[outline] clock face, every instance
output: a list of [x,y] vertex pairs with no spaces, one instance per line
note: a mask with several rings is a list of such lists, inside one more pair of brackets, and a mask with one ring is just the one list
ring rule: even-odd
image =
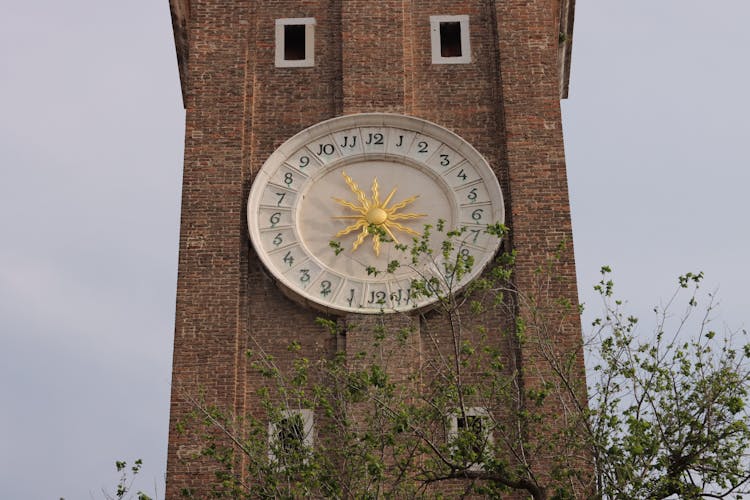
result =
[[[437,299],[412,293],[414,281],[434,277],[457,291],[480,273],[497,251],[500,239],[485,232],[487,225],[504,222],[504,205],[498,181],[484,158],[470,144],[448,130],[427,121],[401,115],[374,113],[338,117],[312,126],[283,143],[264,164],[253,183],[248,202],[248,222],[251,241],[263,263],[284,289],[320,310],[371,313],[404,311],[429,305]],[[455,283],[440,250],[447,230],[463,229],[447,261],[473,256],[472,270]],[[430,224],[432,255],[421,255],[414,264],[409,248]]]

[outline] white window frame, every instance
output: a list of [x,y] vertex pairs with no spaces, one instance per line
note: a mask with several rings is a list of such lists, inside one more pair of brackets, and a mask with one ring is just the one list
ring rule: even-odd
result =
[[[284,18],[275,20],[275,67],[310,67],[314,66],[314,47],[315,43],[314,28],[316,23],[315,18]],[[285,50],[285,25],[305,25],[305,58],[298,60],[287,60],[284,58]]]
[[[303,445],[311,451],[314,443],[313,437],[314,427],[314,415],[312,410],[308,409],[301,409],[297,410],[286,410],[281,412],[281,419],[286,419],[298,414],[301,418],[303,426]],[[268,426],[269,458],[271,462],[278,462],[277,458],[273,452],[273,445],[275,445],[278,438],[277,426],[277,422],[269,422]]]
[[[479,417],[487,424],[482,426],[484,435],[482,437],[485,439],[486,445],[485,449],[490,448],[494,442],[493,436],[491,428],[493,421],[490,413],[485,407],[469,407],[465,409],[465,417]],[[454,441],[458,436],[458,420],[462,415],[460,409],[456,409],[449,414],[448,423],[448,443]],[[480,471],[484,470],[484,463],[478,462],[471,465],[467,470],[476,471]]]
[[[430,16],[431,37],[432,59],[432,64],[467,64],[471,62],[471,58],[469,28],[469,15],[441,15],[439,16]],[[461,56],[443,57],[441,51],[440,24],[447,22],[458,22],[460,26],[461,48]]]

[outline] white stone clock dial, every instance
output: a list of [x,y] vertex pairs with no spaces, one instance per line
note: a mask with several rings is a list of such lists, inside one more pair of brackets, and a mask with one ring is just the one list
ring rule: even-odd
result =
[[[472,146],[455,134],[435,124],[416,118],[396,114],[368,113],[340,117],[319,123],[295,135],[279,147],[264,164],[252,185],[247,208],[250,239],[262,262],[285,290],[315,307],[330,312],[378,313],[410,310],[429,305],[435,298],[413,297],[412,280],[433,276],[447,281],[439,250],[431,258],[423,257],[418,264],[413,264],[409,253],[398,249],[396,243],[411,245],[414,238],[421,235],[427,223],[434,228],[442,220],[446,229],[466,228],[454,250],[474,257],[473,270],[451,286],[456,291],[479,274],[494,256],[500,243],[498,238],[485,232],[487,225],[504,222],[504,203],[498,182],[487,162]],[[438,250],[445,235],[433,230],[430,244]],[[384,271],[393,259],[401,264],[392,274]],[[341,246],[339,254],[331,245],[332,240]]]

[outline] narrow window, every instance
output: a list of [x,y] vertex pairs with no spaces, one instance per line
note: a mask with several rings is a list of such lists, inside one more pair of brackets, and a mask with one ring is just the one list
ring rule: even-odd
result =
[[286,455],[301,451],[304,446],[304,431],[302,417],[298,414],[294,414],[280,420],[275,429],[276,433],[274,437],[281,451]]
[[306,461],[313,445],[313,417],[312,410],[286,410],[277,421],[269,423],[269,458],[283,467],[298,465]]
[[465,15],[460,15],[456,16],[430,16],[432,55],[432,64],[465,64],[471,62],[469,38],[469,17]]
[[448,438],[452,446],[454,458],[466,464],[469,470],[482,470],[484,466],[484,459],[492,454],[493,439],[492,434],[492,422],[490,414],[485,408],[478,407],[467,408],[463,414],[458,410],[454,411],[449,418]]
[[459,22],[440,22],[439,24],[441,51],[441,57],[459,57],[462,55],[461,46],[461,30]]
[[472,454],[476,456],[482,456],[484,449],[484,439],[487,433],[486,424],[483,416],[475,415],[466,415],[466,417],[457,417],[457,432],[461,433],[462,431],[467,433],[473,438],[469,444],[469,448]]
[[276,24],[275,67],[309,67],[314,66],[314,34],[315,18],[287,18],[285,19],[277,19]]
[[293,61],[304,60],[306,52],[305,47],[305,25],[291,25],[284,25],[284,59],[287,61]]

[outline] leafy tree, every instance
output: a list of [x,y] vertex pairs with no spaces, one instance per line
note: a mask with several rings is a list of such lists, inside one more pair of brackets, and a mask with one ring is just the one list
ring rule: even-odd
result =
[[147,500],[151,500],[151,497],[144,493],[138,490],[134,495],[128,495],[131,491],[137,475],[141,470],[143,463],[141,459],[136,459],[130,468],[126,461],[116,461],[115,465],[117,472],[121,474],[117,486],[113,495],[103,490],[102,493],[107,500],[122,500],[126,499]]
[[[355,335],[367,335],[369,348],[353,355],[341,352],[329,360],[306,357],[297,341],[288,343],[290,363],[281,363],[259,345],[247,353],[252,367],[265,381],[257,392],[263,411],[237,417],[184,390],[183,395],[195,409],[191,421],[182,423],[184,432],[198,432],[202,455],[215,461],[216,479],[210,491],[215,498],[295,498],[313,496],[335,498],[391,498],[525,495],[534,498],[740,498],[750,478],[747,392],[750,387],[750,346],[733,337],[721,341],[708,327],[713,305],[710,301],[697,325],[690,320],[699,308],[698,295],[702,274],[680,276],[679,291],[690,293],[686,310],[673,330],[668,323],[680,294],[658,311],[655,338],[645,342],[636,332],[638,321],[624,312],[624,303],[614,298],[608,267],[596,288],[604,301],[603,316],[594,322],[594,333],[586,344],[593,367],[588,389],[583,378],[581,346],[567,348],[557,340],[578,323],[580,308],[556,298],[558,255],[537,269],[535,288],[522,294],[513,286],[514,253],[502,253],[491,267],[464,289],[457,286],[475,263],[463,253],[465,231],[447,231],[441,225],[425,228],[422,238],[400,248],[409,258],[369,272],[395,272],[400,265],[411,265],[421,276],[411,284],[414,294],[436,298],[436,307],[418,317],[383,315],[363,319]],[[423,340],[424,362],[405,371],[401,369],[419,337]],[[331,336],[343,335],[341,322],[320,318],[319,323]],[[521,351],[532,352],[539,365],[525,368],[517,359]],[[500,224],[487,230],[499,237],[507,231]],[[442,238],[437,246],[432,243],[434,232]],[[684,340],[689,327],[698,329]],[[333,252],[342,246],[332,241]],[[198,493],[183,491],[187,498]]]
[[[708,293],[700,319],[693,318],[699,310],[699,288],[703,273],[689,273],[680,277],[678,290],[689,293],[685,310],[676,316],[672,314],[680,294],[676,293],[664,308],[655,308],[656,324],[654,337],[645,340],[636,334],[637,318],[624,314],[622,301],[613,299],[613,284],[608,278],[610,270],[605,267],[602,271],[603,278],[596,288],[604,299],[605,315],[594,322],[598,341],[598,358],[591,374],[597,377],[590,390],[592,399],[589,413],[590,437],[596,461],[599,490],[608,498],[665,498],[676,495],[682,498],[738,498],[749,489],[750,471],[748,456],[750,437],[747,403],[750,386],[750,344],[746,343],[746,332],[720,339],[710,327],[710,318],[714,309],[713,296]],[[694,333],[685,335],[687,329],[695,329]]]

